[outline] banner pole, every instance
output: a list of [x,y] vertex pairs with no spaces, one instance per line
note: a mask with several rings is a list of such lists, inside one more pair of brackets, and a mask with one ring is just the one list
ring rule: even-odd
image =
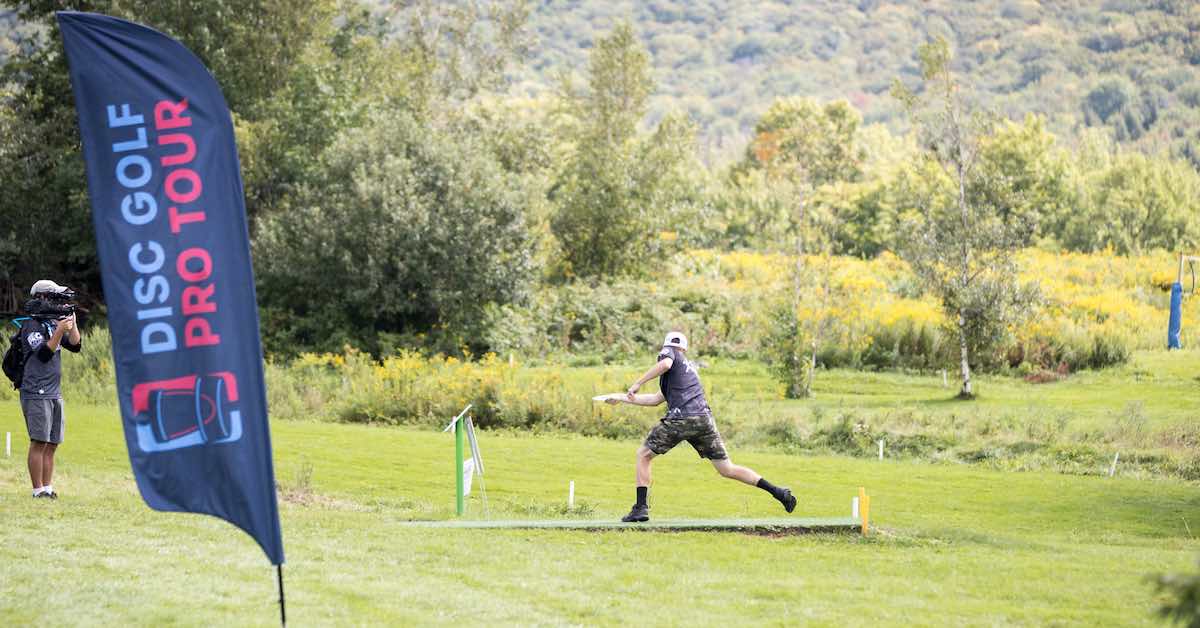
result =
[[456,477],[457,497],[456,501],[457,515],[462,516],[465,510],[464,491],[464,464],[463,460],[464,440],[464,433],[463,422],[461,419],[455,423],[456,451]]
[[283,581],[282,570],[282,565],[277,565],[277,573],[279,592],[279,600],[281,615],[281,625],[286,626],[286,612]]

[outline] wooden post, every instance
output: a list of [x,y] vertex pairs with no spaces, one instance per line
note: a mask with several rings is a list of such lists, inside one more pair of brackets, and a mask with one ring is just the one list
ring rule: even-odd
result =
[[1182,253],[1180,254],[1177,278],[1177,282],[1182,286],[1182,280],[1184,272],[1185,264],[1189,262],[1200,262],[1200,256],[1190,256]]
[[869,498],[865,491],[865,487],[859,487],[859,496],[858,498],[859,512],[861,516],[861,532],[864,536],[868,534],[869,528]]

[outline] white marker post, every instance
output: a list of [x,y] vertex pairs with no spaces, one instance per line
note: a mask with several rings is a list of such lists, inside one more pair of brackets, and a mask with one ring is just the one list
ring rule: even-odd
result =
[[878,442],[878,459],[882,462],[884,455],[884,440],[880,439]]
[[856,496],[852,498],[852,518],[858,519],[860,514],[860,509],[859,498]]
[[574,505],[575,485],[573,480],[569,482],[568,507],[573,509]]
[[1109,470],[1108,477],[1114,477],[1115,471],[1116,466],[1119,460],[1119,451],[1115,455]]

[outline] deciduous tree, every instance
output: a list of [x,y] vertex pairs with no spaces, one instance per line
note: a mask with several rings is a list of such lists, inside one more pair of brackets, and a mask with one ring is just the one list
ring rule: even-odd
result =
[[425,335],[434,348],[453,351],[463,345],[483,350],[481,323],[487,305],[507,303],[520,296],[531,278],[529,236],[516,177],[502,170],[476,138],[428,129],[406,111],[377,113],[362,127],[346,131],[322,159],[321,177],[303,186],[289,211],[269,215],[261,223],[255,247],[264,315],[264,331],[272,345],[285,352],[307,347],[336,350],[346,343],[375,352],[388,349],[402,339]]
[[573,121],[565,138],[572,148],[549,193],[558,210],[550,226],[562,250],[565,276],[592,277],[640,272],[640,265],[661,249],[660,231],[670,231],[672,222],[695,220],[689,211],[694,187],[689,172],[700,168],[695,159],[694,128],[684,117],[668,116],[648,135],[639,131],[654,84],[649,73],[648,55],[627,23],[600,40],[591,55],[587,90],[579,90],[564,79],[561,101],[565,112]]
[[[907,221],[901,252],[930,292],[938,297],[958,336],[961,380],[960,397],[972,399],[971,354],[995,346],[1012,318],[1020,315],[1033,297],[1033,288],[1018,283],[1015,253],[1030,240],[1036,225],[1029,214],[1005,211],[1013,205],[1003,201],[1011,196],[1011,185],[991,178],[997,174],[981,167],[981,153],[995,127],[995,118],[972,106],[963,95],[963,86],[951,68],[952,53],[946,40],[939,38],[920,46],[919,53],[923,92],[919,95],[896,80],[892,91],[908,111],[924,152],[916,173],[934,184],[927,189],[939,192],[922,199]],[[971,189],[990,190],[992,194],[972,195]]]
[[[813,207],[813,190],[857,179],[863,152],[855,136],[862,117],[848,103],[841,101],[820,105],[810,99],[787,99],[775,102],[756,126],[754,135],[741,169],[761,169],[774,184],[789,190],[794,206],[791,228],[795,243],[791,298],[776,315],[773,325],[783,330],[771,342],[782,342],[787,351],[770,351],[780,355],[774,360],[785,381],[787,397],[810,398],[816,370],[817,351],[832,324],[831,307],[839,297],[830,276],[830,260],[838,216],[830,211],[838,206]],[[806,266],[806,258],[812,252],[819,256],[817,269]]]

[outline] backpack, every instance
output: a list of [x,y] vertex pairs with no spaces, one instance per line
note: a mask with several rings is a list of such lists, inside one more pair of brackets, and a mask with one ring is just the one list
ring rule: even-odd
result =
[[[12,381],[14,389],[20,389],[23,377],[24,368],[27,355],[24,349],[24,344],[21,336],[20,329],[10,337],[10,344],[4,354],[2,366],[4,374]],[[13,321],[15,325],[18,322]]]

